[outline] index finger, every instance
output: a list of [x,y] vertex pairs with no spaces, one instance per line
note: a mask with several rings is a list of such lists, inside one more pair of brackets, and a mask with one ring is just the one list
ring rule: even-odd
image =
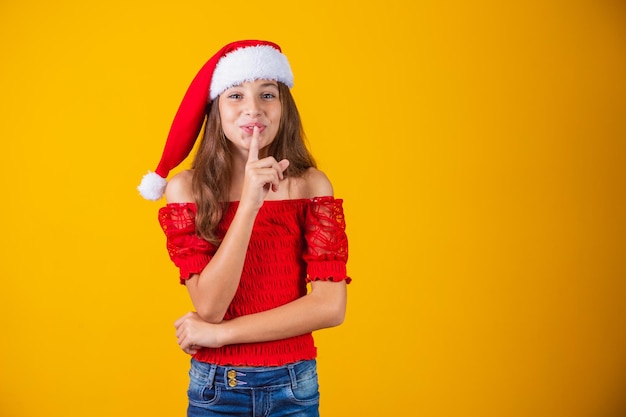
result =
[[260,133],[259,127],[255,126],[254,125],[252,137],[250,142],[248,160],[249,162],[256,161],[258,160],[258,156],[259,150],[258,141]]

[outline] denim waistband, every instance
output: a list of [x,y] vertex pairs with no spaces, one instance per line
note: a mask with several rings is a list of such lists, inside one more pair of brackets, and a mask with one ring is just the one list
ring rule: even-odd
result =
[[305,360],[282,366],[270,367],[255,367],[225,366],[201,362],[194,359],[191,359],[192,364],[190,372],[194,372],[196,377],[203,379],[208,386],[216,385],[225,387],[227,389],[239,389],[269,387],[274,387],[290,385],[294,388],[298,386],[298,381],[303,381],[316,376],[316,360]]

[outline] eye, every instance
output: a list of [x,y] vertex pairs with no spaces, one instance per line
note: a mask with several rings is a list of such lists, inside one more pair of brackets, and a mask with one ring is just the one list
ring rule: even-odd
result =
[[274,93],[266,92],[261,94],[261,98],[265,100],[269,100],[277,97],[276,96]]
[[238,93],[234,92],[236,93],[227,94],[229,95],[227,97],[231,99],[241,99],[243,97],[242,94]]

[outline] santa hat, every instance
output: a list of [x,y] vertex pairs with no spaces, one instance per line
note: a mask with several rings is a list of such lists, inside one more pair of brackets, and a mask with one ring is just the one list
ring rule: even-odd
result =
[[143,178],[138,188],[141,195],[148,200],[157,200],[162,197],[167,183],[166,179],[170,171],[176,167],[188,156],[192,149],[204,122],[206,105],[227,89],[243,82],[264,79],[276,80],[285,84],[291,88],[293,84],[293,75],[288,61],[278,45],[272,42],[256,40],[244,40],[227,44],[205,63],[193,80],[184,96],[172,123],[160,161],[154,173],[149,171]]

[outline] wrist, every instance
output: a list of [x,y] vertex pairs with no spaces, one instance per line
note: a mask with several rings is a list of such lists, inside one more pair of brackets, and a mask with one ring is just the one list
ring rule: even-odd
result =
[[254,203],[248,202],[242,199],[239,203],[237,209],[236,215],[240,215],[249,216],[255,217],[259,210],[260,210],[260,206],[258,206]]
[[240,202],[236,212],[231,223],[229,230],[247,230],[251,232],[257,215],[259,211],[259,208],[256,208],[249,204],[245,204],[242,202]]
[[217,342],[220,347],[233,344],[235,343],[234,339],[232,322],[230,320],[226,320],[222,322],[218,325],[219,332],[216,332]]

